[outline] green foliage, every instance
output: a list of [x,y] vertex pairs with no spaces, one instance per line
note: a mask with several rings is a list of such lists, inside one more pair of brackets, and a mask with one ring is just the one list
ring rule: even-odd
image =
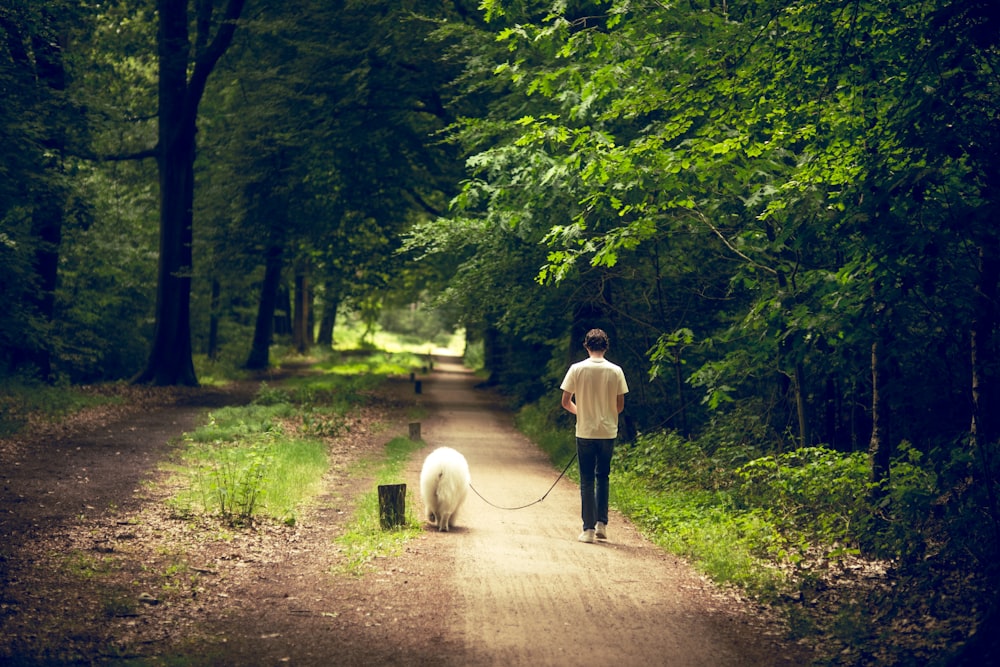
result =
[[[290,523],[294,521],[299,507],[317,493],[319,483],[328,466],[324,439],[340,437],[349,432],[349,411],[366,400],[364,393],[388,374],[401,374],[399,361],[412,358],[407,355],[372,354],[359,358],[342,358],[334,353],[322,366],[326,372],[291,378],[277,385],[262,382],[250,405],[224,408],[211,412],[206,425],[185,435],[185,467],[177,472],[187,486],[171,502],[182,513],[213,512],[232,525],[248,525],[261,515]],[[383,474],[396,474],[409,451],[404,444],[393,442],[387,448],[389,460]]]
[[231,525],[244,526],[251,523],[263,492],[267,474],[272,464],[271,448],[268,443],[255,443],[249,446],[218,448],[213,449],[209,454],[213,463],[208,473],[209,479],[207,491],[215,501],[215,506],[222,519]]
[[[554,461],[563,465],[576,453],[576,443],[573,429],[568,420],[561,417],[563,410],[557,401],[550,399],[523,406],[516,412],[515,421],[517,428],[528,436]],[[565,428],[555,428],[552,424],[561,423]]]
[[656,491],[647,486],[644,479],[630,471],[613,477],[612,492],[614,505],[633,520],[653,541],[674,553],[691,559],[694,564],[718,583],[735,585],[758,597],[769,599],[789,586],[787,577],[768,556],[768,546],[782,539],[773,525],[755,514],[733,512],[727,494],[702,490],[678,490]]
[[851,547],[864,535],[858,528],[867,526],[871,515],[869,479],[870,473],[866,456],[862,454],[845,455],[820,447],[811,447],[753,460],[734,471],[741,482],[732,496],[739,507],[760,509],[770,522],[785,534],[797,533],[818,544],[836,546],[829,555],[857,549]]
[[714,489],[731,486],[731,480],[726,478],[729,473],[722,464],[711,457],[695,442],[678,434],[669,432],[655,435],[640,435],[634,443],[617,448],[616,461],[625,470],[643,480],[652,489],[688,488],[693,489]]

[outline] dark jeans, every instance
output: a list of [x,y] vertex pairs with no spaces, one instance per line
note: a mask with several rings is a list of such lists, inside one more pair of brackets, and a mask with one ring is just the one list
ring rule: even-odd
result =
[[576,438],[579,463],[583,529],[587,530],[594,529],[597,522],[608,524],[609,484],[609,475],[615,439],[594,439]]

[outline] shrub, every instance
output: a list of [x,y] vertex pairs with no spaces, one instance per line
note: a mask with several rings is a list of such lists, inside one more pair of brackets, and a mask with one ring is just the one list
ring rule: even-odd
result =
[[808,447],[774,456],[759,458],[740,467],[736,472],[741,481],[733,498],[745,508],[765,508],[779,526],[786,532],[800,532],[823,544],[857,544],[857,528],[872,511],[867,501],[870,489],[867,459],[863,452],[845,455],[823,447]]

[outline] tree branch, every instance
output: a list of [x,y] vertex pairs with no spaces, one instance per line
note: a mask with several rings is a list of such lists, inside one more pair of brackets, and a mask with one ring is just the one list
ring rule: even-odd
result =
[[754,267],[765,271],[773,275],[778,275],[777,271],[754,260],[739,250],[722,234],[720,230],[711,223],[706,216],[699,211],[692,210],[692,213],[716,235],[724,244],[728,249]]

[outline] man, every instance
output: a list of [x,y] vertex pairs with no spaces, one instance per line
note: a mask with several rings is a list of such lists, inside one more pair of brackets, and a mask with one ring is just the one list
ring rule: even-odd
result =
[[624,396],[628,389],[622,368],[604,358],[610,343],[607,335],[602,329],[592,329],[585,336],[584,347],[588,353],[588,358],[570,366],[562,383],[562,407],[577,417],[575,431],[580,475],[583,530],[578,539],[582,542],[593,543],[596,538],[607,539],[610,466],[615,438],[618,432],[618,418],[624,407]]

